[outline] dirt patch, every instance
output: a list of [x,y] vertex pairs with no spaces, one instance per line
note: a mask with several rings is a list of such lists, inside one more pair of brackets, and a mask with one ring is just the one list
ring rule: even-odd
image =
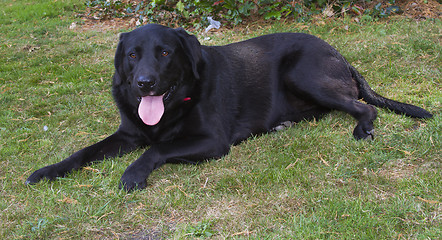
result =
[[439,18],[442,16],[442,4],[436,1],[432,0],[417,0],[413,1],[403,0],[402,1],[398,1],[397,4],[404,12],[403,14],[408,17],[415,19],[422,20],[420,19]]
[[391,180],[405,179],[408,178],[413,177],[415,170],[416,172],[417,166],[412,164],[413,163],[406,163],[402,160],[398,160],[393,163],[389,166],[381,170],[380,170],[378,174],[387,178]]
[[391,180],[395,180],[411,178],[417,177],[416,174],[419,173],[421,174],[427,172],[436,171],[436,169],[441,169],[442,163],[436,161],[426,162],[422,159],[418,159],[411,161],[399,159],[399,160],[394,161],[387,165],[382,169],[378,173],[378,175],[383,176]]
[[87,16],[83,16],[81,19],[83,20],[79,23],[75,22],[71,24],[70,29],[76,31],[93,31],[104,32],[123,29],[131,29],[135,27],[136,25],[134,22],[132,25],[131,19],[127,18],[104,19],[96,19],[92,17]]

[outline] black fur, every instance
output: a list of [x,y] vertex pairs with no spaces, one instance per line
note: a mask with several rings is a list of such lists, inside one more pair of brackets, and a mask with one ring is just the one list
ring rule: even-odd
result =
[[[201,46],[196,37],[188,34],[182,29],[173,29],[157,25],[147,25],[121,35],[115,57],[115,73],[113,81],[113,95],[120,111],[121,125],[115,133],[104,140],[77,152],[63,161],[37,170],[28,178],[27,183],[35,183],[44,178],[52,180],[91,162],[123,154],[140,147],[151,146],[141,156],[127,168],[122,177],[120,187],[128,190],[144,188],[149,174],[155,169],[168,162],[196,163],[209,159],[218,158],[228,153],[231,145],[239,143],[252,135],[264,133],[279,128],[281,123],[287,127],[292,122],[319,117],[333,109],[345,111],[359,121],[353,133],[356,139],[370,138],[373,134],[373,122],[377,114],[376,108],[357,100],[362,98],[365,102],[418,118],[430,118],[432,114],[419,107],[390,100],[375,93],[360,74],[329,44],[313,36],[300,33],[283,33],[267,35],[224,46]],[[144,124],[137,111],[142,96],[163,96],[164,112],[159,122],[151,126]]]

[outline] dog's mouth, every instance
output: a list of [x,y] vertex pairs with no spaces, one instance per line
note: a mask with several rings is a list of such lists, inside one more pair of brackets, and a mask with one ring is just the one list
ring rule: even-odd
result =
[[152,92],[145,96],[138,98],[139,103],[138,112],[139,116],[143,122],[147,125],[152,126],[157,124],[161,119],[163,115],[165,110],[164,103],[171,98],[177,86],[175,85],[165,92],[159,95]]
[[[170,89],[166,91],[162,94],[157,94],[154,92],[153,91],[148,93],[148,94],[145,95],[147,96],[161,96],[159,95],[163,96],[164,100],[165,101],[169,100],[172,95],[173,95],[173,93],[177,87],[177,85],[173,85],[173,86],[169,88]],[[138,102],[142,102],[141,101],[143,97],[141,96],[139,97],[137,97]]]

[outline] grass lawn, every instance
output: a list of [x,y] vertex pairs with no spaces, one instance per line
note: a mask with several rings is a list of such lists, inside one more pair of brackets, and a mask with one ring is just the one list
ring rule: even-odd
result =
[[165,165],[149,176],[147,189],[127,194],[117,188],[119,180],[126,167],[144,151],[139,150],[120,158],[115,158],[96,163],[51,182],[46,181],[30,186],[24,185],[25,180],[33,171],[66,158],[75,151],[98,141],[113,133],[119,125],[119,117],[110,92],[114,53],[120,30],[69,30],[70,23],[80,21],[75,15],[84,9],[83,3],[74,0],[2,1],[0,13],[0,213],[0,239],[192,239],[196,238],[233,239],[438,239],[442,234],[441,134],[442,130],[441,111],[442,94],[441,83],[441,27],[441,20],[416,21],[399,17],[378,21],[362,21],[358,23],[350,19],[318,20],[308,23],[276,23],[259,27],[224,30],[207,41],[202,33],[195,33],[204,44],[212,45],[228,43],[268,33],[289,31],[310,33],[319,36],[337,48],[365,77],[377,92],[389,98],[421,106],[434,113],[434,118],[426,121],[416,120],[379,109],[379,116],[375,122],[376,138],[372,141],[355,141],[351,135],[356,121],[346,113],[334,112],[319,120],[299,123],[287,130],[253,138],[242,144],[234,147],[226,157],[196,166],[188,165]]

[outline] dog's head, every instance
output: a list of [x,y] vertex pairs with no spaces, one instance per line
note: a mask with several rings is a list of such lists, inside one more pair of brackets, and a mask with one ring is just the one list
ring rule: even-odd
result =
[[138,109],[139,116],[146,125],[156,125],[161,119],[165,111],[178,105],[184,101],[188,100],[196,81],[200,76],[198,70],[198,65],[201,60],[201,48],[200,44],[195,36],[187,34],[183,28],[173,29],[159,25],[149,24],[127,33],[121,34],[115,57],[115,71],[113,84],[114,88],[122,87],[128,89],[129,95],[124,97],[134,98],[130,102],[139,102]]

